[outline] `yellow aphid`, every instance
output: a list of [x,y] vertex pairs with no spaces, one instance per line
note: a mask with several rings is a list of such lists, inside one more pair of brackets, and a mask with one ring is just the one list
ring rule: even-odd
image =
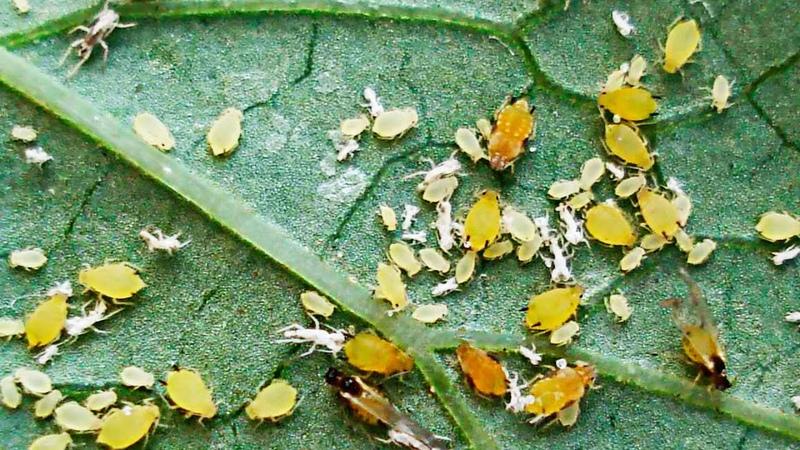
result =
[[379,114],[375,119],[372,127],[372,131],[378,138],[390,140],[400,137],[409,130],[417,125],[418,119],[418,115],[416,109],[412,108],[404,108],[400,109],[395,109],[387,110]]
[[644,174],[640,174],[635,176],[626,178],[619,182],[615,188],[615,195],[621,198],[627,198],[638,192],[643,187],[646,185],[646,180]]
[[605,163],[599,158],[592,158],[586,161],[585,161],[581,169],[580,183],[581,189],[588,192],[594,184],[602,177],[605,172]]
[[46,374],[40,371],[26,368],[19,368],[15,371],[14,376],[15,380],[21,385],[26,393],[37,395],[42,395],[46,394],[52,390],[52,383],[50,377]]
[[73,442],[69,434],[65,432],[60,433],[45,435],[39,437],[32,442],[28,448],[28,450],[66,450]]
[[537,421],[557,413],[577,402],[584,396],[588,388],[593,385],[596,375],[594,367],[587,365],[578,365],[574,367],[566,367],[557,369],[535,382],[531,387],[530,393],[535,400],[525,407],[526,412],[536,415],[532,421]]
[[189,369],[180,369],[176,371],[171,371],[167,373],[166,382],[166,389],[167,395],[176,407],[186,412],[186,416],[198,416],[201,420],[205,418],[211,418],[216,415],[217,407],[214,402],[210,391],[200,376],[196,371]]
[[492,131],[492,124],[488,119],[484,118],[479,118],[481,119],[476,120],[476,127],[480,133],[484,140],[488,141],[490,139]]
[[218,118],[213,123],[207,135],[207,141],[211,149],[214,156],[232,153],[238,145],[242,132],[242,128],[241,123],[244,117],[242,112],[235,108],[231,107],[224,110]]
[[117,401],[117,395],[113,389],[109,389],[104,391],[100,391],[92,394],[86,399],[84,403],[87,408],[93,411],[102,411],[114,405]]
[[[486,152],[480,143],[475,133],[471,129],[465,128],[459,128],[455,134],[455,141],[460,150],[466,154],[474,163],[482,159],[488,159]],[[491,129],[491,125],[489,125],[489,129]]]
[[595,199],[594,194],[590,191],[585,191],[577,194],[570,198],[566,203],[572,210],[576,211],[580,211],[591,203]]
[[668,73],[676,73],[689,59],[693,55],[700,45],[701,35],[697,22],[694,20],[685,20],[677,23],[669,30],[665,47],[665,51],[663,67],[664,71]]
[[645,73],[647,66],[647,62],[643,57],[639,55],[635,55],[631,60],[629,68],[627,75],[625,79],[626,83],[632,86],[639,86],[641,78]]
[[645,257],[646,251],[644,248],[636,246],[632,249],[626,253],[620,261],[619,265],[621,270],[626,273],[632,271],[640,266],[642,261]]
[[25,330],[25,326],[23,321],[18,319],[14,319],[5,317],[0,317],[0,338],[10,338],[24,334]]
[[133,125],[135,133],[148,144],[157,148],[163,151],[168,151],[175,147],[175,140],[169,129],[155,115],[145,112],[137,115],[134,119]]
[[458,179],[454,176],[449,176],[438,179],[427,184],[423,192],[423,199],[431,203],[436,203],[450,198],[455,190],[458,186]]
[[[643,236],[639,244],[647,253],[657,251],[664,247],[669,241],[661,235],[652,233],[649,233]],[[678,234],[682,232],[682,230],[679,230],[675,237],[677,238]]]
[[26,248],[28,249],[14,250],[9,254],[8,263],[11,268],[21,267],[27,270],[36,270],[45,265],[48,260],[43,250],[39,248]]
[[139,276],[136,268],[129,263],[125,262],[120,262],[116,263],[107,263],[100,266],[86,268],[80,271],[78,278],[79,282],[88,289],[113,300],[118,300],[130,298],[146,285]]
[[274,379],[268,386],[264,387],[246,407],[245,412],[251,420],[269,420],[275,422],[287,416],[291,415],[297,403],[298,391],[287,382],[281,379]]
[[618,124],[607,124],[605,127],[605,146],[610,153],[618,157],[627,163],[635,165],[645,170],[649,170],[654,165],[654,160],[653,155],[649,152],[645,138],[636,129],[625,123]]
[[419,255],[424,265],[429,269],[443,274],[448,272],[450,269],[450,263],[438,250],[431,248],[427,248],[420,250]]
[[405,283],[403,282],[400,270],[392,265],[388,265],[383,263],[379,263],[376,276],[378,285],[375,291],[375,297],[379,299],[384,299],[390,302],[394,310],[398,311],[403,309],[408,305],[408,300]]
[[355,118],[346,119],[341,121],[340,126],[340,130],[343,135],[352,138],[359,136],[370,124],[369,120],[366,116],[362,114]]
[[637,194],[637,199],[641,213],[647,225],[653,233],[660,234],[666,238],[671,239],[679,229],[679,214],[678,210],[672,202],[658,192],[648,188],[643,188]]
[[477,256],[475,251],[467,251],[457,263],[455,271],[455,276],[457,284],[462,284],[468,281],[472,278],[476,264]]
[[685,253],[690,253],[695,246],[694,239],[689,235],[682,229],[679,229],[674,236],[677,244],[680,250]]
[[12,139],[20,141],[29,143],[34,141],[37,139],[38,135],[37,131],[31,126],[26,126],[14,125],[11,131],[11,135]]
[[56,407],[64,398],[63,394],[58,390],[52,390],[34,403],[34,414],[36,418],[46,418],[53,414]]
[[412,277],[420,271],[422,267],[420,263],[417,259],[412,248],[406,244],[401,242],[397,242],[390,245],[388,253],[390,259],[396,266],[405,271],[408,275]]
[[54,412],[55,421],[58,426],[66,431],[85,432],[99,430],[103,422],[91,411],[73,400],[57,407]]
[[416,308],[412,315],[412,318],[423,323],[434,323],[444,318],[448,313],[448,306],[445,304],[428,304],[426,305],[422,305]]
[[379,214],[384,225],[388,231],[396,231],[398,222],[396,214],[394,210],[390,207],[386,205],[379,205]]
[[344,346],[345,354],[349,363],[360,370],[367,372],[375,372],[384,375],[390,375],[401,372],[409,372],[413,367],[413,359],[390,342],[385,340],[370,332],[361,332],[347,342]]
[[728,101],[731,95],[731,88],[732,84],[722,75],[718,75],[715,79],[711,91],[711,96],[712,106],[719,113],[731,106],[731,105]]
[[548,196],[553,199],[562,199],[580,192],[581,188],[581,182],[578,180],[560,180],[553,183],[548,190]]
[[598,100],[599,105],[605,109],[625,120],[634,121],[639,121],[647,119],[657,108],[657,104],[650,92],[640,87],[624,87],[607,93],[601,93]]
[[713,251],[716,249],[717,245],[712,239],[705,239],[704,240],[694,245],[692,249],[687,256],[687,264],[696,265],[702,264],[707,261]]
[[786,212],[781,213],[770,211],[761,216],[758,223],[755,227],[763,239],[771,242],[775,242],[788,240],[796,236],[800,236],[800,220]]
[[13,376],[10,375],[0,379],[0,399],[5,407],[12,409],[16,409],[21,403],[22,399],[22,395]]
[[467,215],[464,226],[464,233],[469,249],[476,252],[482,250],[489,244],[495,241],[500,232],[501,222],[501,218],[498,193],[494,191],[486,191],[480,197],[470,210]]
[[635,230],[626,217],[624,213],[617,205],[609,203],[602,203],[594,206],[587,211],[585,225],[586,229],[591,236],[601,242],[610,245],[630,246],[634,244],[636,240]]
[[526,99],[520,99],[514,103],[503,106],[496,116],[496,121],[488,142],[488,154],[491,167],[495,170],[504,170],[516,160],[524,151],[524,144],[534,131],[535,119],[532,108]]
[[301,293],[300,297],[302,305],[309,314],[317,315],[328,318],[333,314],[335,307],[327,298],[314,291],[308,291]]
[[141,405],[126,405],[123,409],[114,408],[104,416],[96,442],[115,450],[128,448],[143,439],[157,424],[160,418],[160,410],[156,405],[148,404]]
[[67,317],[67,296],[63,294],[55,294],[38,305],[36,309],[28,316],[25,322],[25,333],[29,348],[47,345],[59,338]]
[[456,351],[457,356],[461,369],[470,385],[480,394],[490,396],[495,396],[502,397],[507,391],[507,383],[505,373],[502,366],[497,360],[481,349],[474,347],[466,342],[462,342],[459,346]]
[[550,336],[550,343],[558,346],[570,344],[573,338],[578,334],[580,328],[578,323],[574,321],[569,321],[552,332]]
[[626,297],[619,294],[613,294],[605,300],[605,306],[608,312],[615,315],[618,322],[624,322],[628,320],[632,312],[631,308]]
[[129,366],[122,369],[120,373],[120,377],[123,385],[136,389],[140,388],[151,389],[155,383],[155,379],[154,375],[136,366]]
[[510,240],[506,239],[494,243],[485,249],[482,254],[483,257],[488,260],[492,260],[499,259],[512,252],[514,248],[513,244]]
[[504,231],[508,232],[517,242],[527,242],[536,238],[538,234],[537,228],[532,220],[526,215],[518,211],[511,207],[504,207],[502,215],[502,223]]
[[560,327],[572,317],[575,316],[583,292],[583,288],[579,286],[569,286],[571,287],[555,288],[531,297],[528,306],[526,317],[526,325],[533,330],[540,331],[553,331]]
[[525,263],[531,261],[536,254],[539,250],[543,242],[541,237],[537,235],[535,238],[530,241],[523,242],[518,245],[516,254],[519,261]]

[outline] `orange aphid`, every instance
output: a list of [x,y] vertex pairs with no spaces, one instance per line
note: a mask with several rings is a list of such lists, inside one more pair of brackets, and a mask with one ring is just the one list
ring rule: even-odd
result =
[[522,98],[511,104],[504,105],[496,115],[496,122],[489,139],[488,146],[488,154],[491,167],[495,170],[504,170],[510,165],[523,153],[525,141],[529,138],[534,129],[535,119],[533,112],[534,108],[529,105],[527,99]]
[[383,375],[391,375],[395,373],[411,371],[413,364],[413,359],[393,344],[369,332],[361,332],[344,345],[344,351],[349,363],[362,371],[379,373]]
[[585,394],[587,389],[593,385],[596,375],[595,368],[590,365],[579,364],[574,367],[566,367],[552,371],[543,378],[535,382],[531,388],[530,393],[535,400],[526,407],[526,412],[536,415],[531,422],[535,422],[559,412],[569,407],[575,402],[579,401]]
[[464,342],[457,348],[456,352],[461,368],[465,375],[469,384],[479,393],[483,395],[498,396],[504,396],[507,390],[507,384],[504,370],[500,363],[486,352],[478,348],[471,346],[468,342]]

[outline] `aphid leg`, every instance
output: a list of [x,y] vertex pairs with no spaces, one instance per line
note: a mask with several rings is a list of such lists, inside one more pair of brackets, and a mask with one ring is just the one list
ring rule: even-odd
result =
[[59,66],[63,65],[66,61],[69,56],[75,48],[79,46],[83,43],[83,39],[77,39],[70,44],[65,52],[62,56],[59,61]]
[[[81,31],[88,34],[92,32],[91,31],[88,27],[83,25],[80,25],[75,27],[68,32],[68,34],[72,34],[76,32],[77,31]],[[80,40],[83,41],[83,39]]]
[[102,47],[103,51],[103,59],[104,63],[107,62],[109,52],[109,48],[107,43],[102,39],[98,39],[98,44]]
[[316,349],[317,345],[316,343],[313,343],[311,347],[305,352],[299,355],[298,358],[302,358],[310,355],[314,353]]
[[123,29],[135,27],[137,24],[138,23],[119,23],[114,27],[117,28]]
[[91,48],[89,50],[84,57],[80,59],[80,60],[70,71],[67,75],[67,78],[72,78],[78,72],[81,67],[90,57],[92,53]]

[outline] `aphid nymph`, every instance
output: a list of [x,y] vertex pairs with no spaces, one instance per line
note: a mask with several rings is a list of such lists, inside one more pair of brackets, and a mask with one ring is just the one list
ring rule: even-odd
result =
[[74,76],[83,64],[90,58],[95,46],[99,44],[103,50],[103,60],[107,61],[109,49],[105,40],[115,29],[119,28],[123,29],[132,27],[136,25],[135,23],[120,23],[120,18],[119,14],[108,6],[108,1],[103,8],[94,18],[89,26],[79,26],[70,31],[70,34],[79,31],[86,33],[83,37],[72,42],[62,58],[61,63],[63,63],[74,48],[80,60],[68,73],[68,77]]

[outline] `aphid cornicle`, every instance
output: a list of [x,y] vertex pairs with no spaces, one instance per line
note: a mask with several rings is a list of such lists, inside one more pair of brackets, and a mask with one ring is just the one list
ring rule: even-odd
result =
[[496,114],[496,120],[488,142],[488,154],[490,165],[494,170],[502,171],[514,163],[517,158],[524,152],[525,143],[534,131],[535,123],[534,108],[528,103],[527,99],[523,98],[512,103],[504,105]]
[[483,350],[475,347],[466,342],[462,342],[457,349],[456,353],[461,369],[465,376],[470,386],[476,390],[479,394],[490,396],[504,396],[508,388],[505,373],[502,366],[498,361]]
[[669,30],[664,51],[665,51],[663,67],[664,71],[668,73],[676,73],[688,62],[689,58],[693,55],[700,45],[701,36],[699,27],[695,20],[679,21],[673,26]]
[[724,390],[730,387],[731,383],[727,377],[726,360],[725,353],[719,341],[719,334],[699,286],[688,274],[684,269],[680,269],[679,273],[689,288],[689,301],[682,301],[675,298],[663,301],[662,305],[672,308],[673,318],[682,333],[682,342],[684,351],[689,359],[701,369],[701,373],[709,377],[717,389]]

